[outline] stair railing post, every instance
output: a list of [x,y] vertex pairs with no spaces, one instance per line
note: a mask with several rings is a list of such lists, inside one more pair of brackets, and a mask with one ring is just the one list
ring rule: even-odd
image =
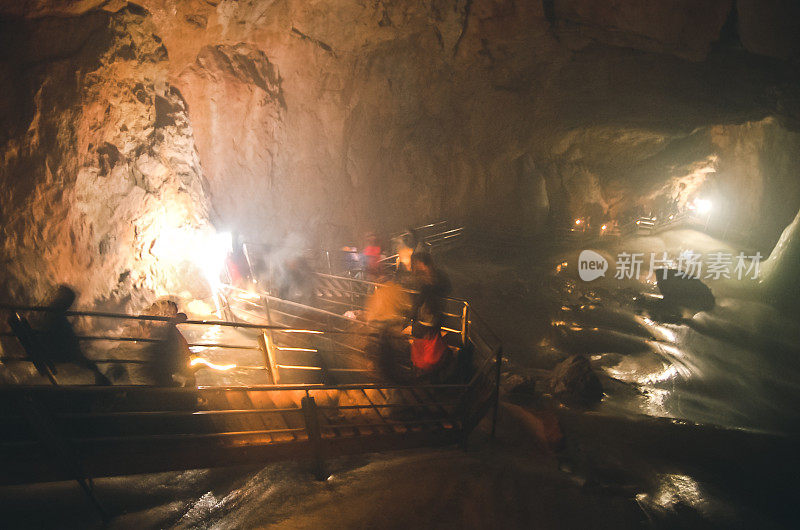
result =
[[306,396],[302,398],[301,405],[305,422],[306,431],[313,451],[314,463],[314,470],[315,478],[319,481],[325,480],[330,475],[325,471],[324,458],[322,451],[322,445],[321,432],[317,407],[314,398],[306,392]]
[[243,242],[242,245],[243,254],[244,254],[248,269],[248,278],[252,283],[256,283],[256,277],[254,269],[252,265],[252,262],[250,258],[248,249],[247,244]]
[[274,346],[274,338],[271,332],[262,332],[258,339],[259,345],[263,352],[265,363],[265,367],[269,372],[273,384],[279,384],[279,378],[278,367],[275,359]]
[[468,340],[468,334],[469,312],[469,305],[466,301],[463,306],[462,315],[462,327],[461,331],[462,347],[466,347]]
[[269,297],[272,296],[268,294],[262,298],[267,322],[270,328],[267,332],[262,332],[265,348],[265,352],[268,362],[273,384],[279,384],[280,376],[278,372],[278,369],[275,350],[275,334],[272,328],[273,324],[271,316]]

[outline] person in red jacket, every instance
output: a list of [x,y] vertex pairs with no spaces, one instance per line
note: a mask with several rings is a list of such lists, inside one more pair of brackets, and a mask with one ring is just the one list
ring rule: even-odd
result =
[[375,280],[381,276],[381,272],[380,261],[382,257],[382,250],[377,237],[374,233],[368,233],[366,237],[366,244],[362,252],[362,257],[364,264],[364,269],[368,280]]

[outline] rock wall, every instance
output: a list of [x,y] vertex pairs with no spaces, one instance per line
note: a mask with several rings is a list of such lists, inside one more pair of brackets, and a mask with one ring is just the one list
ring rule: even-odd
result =
[[732,10],[733,0],[708,0],[701,2],[690,0],[676,0],[664,2],[643,2],[636,0],[607,0],[599,3],[589,0],[553,0],[552,15],[560,33],[566,38],[578,43],[594,40],[601,40],[618,46],[629,47],[650,51],[670,53],[693,60],[704,60],[712,45],[719,39],[720,33]]
[[800,3],[793,0],[737,0],[736,9],[739,31],[742,43],[747,50],[762,55],[796,61],[800,55]]
[[113,15],[93,13],[74,18],[54,18],[17,22],[16,27],[6,26],[16,53],[3,56],[15,99],[5,101],[7,122],[13,124],[0,152],[0,224],[2,228],[2,270],[0,289],[15,300],[42,300],[54,284],[67,283],[75,287],[84,303],[106,300],[139,302],[153,296],[190,289],[202,297],[206,286],[187,284],[184,259],[156,241],[177,230],[191,233],[208,229],[208,205],[203,186],[203,175],[182,97],[167,83],[167,53],[148,17],[138,10],[125,10]]
[[[174,3],[164,0],[145,3],[168,46],[173,83],[186,95],[215,205],[228,225],[255,238],[280,241],[290,232],[302,234],[309,243],[357,240],[366,229],[384,230],[439,217],[464,218],[497,230],[535,230],[543,228],[541,204],[565,205],[565,213],[550,212],[550,218],[576,216],[589,209],[607,209],[650,191],[652,181],[675,176],[683,166],[689,175],[710,156],[707,138],[692,132],[719,124],[757,122],[772,113],[794,123],[796,84],[788,66],[769,63],[741,50],[740,27],[765,29],[742,2],[723,0],[704,3],[558,0],[550,2],[478,1],[429,1],[411,6],[397,1],[362,5],[321,2],[248,3],[227,1]],[[261,64],[273,75],[269,91],[227,67],[235,62]],[[210,48],[226,55],[225,64],[208,60]],[[686,160],[668,160],[678,150]]]
[[[142,0],[138,6],[121,0],[39,1],[0,2],[3,99],[0,103],[3,200],[5,291],[15,293],[42,280],[73,282],[93,300],[200,287],[171,284],[180,275],[154,268],[165,241],[192,239],[214,227],[242,233],[253,240],[333,246],[358,241],[366,230],[390,230],[439,217],[463,219],[486,230],[535,232],[588,212],[619,213],[623,207],[687,182],[728,190],[747,185],[750,193],[729,197],[742,212],[742,228],[756,223],[765,205],[780,196],[787,205],[775,219],[800,206],[798,191],[792,184],[800,110],[795,70],[797,35],[790,21],[775,25],[773,20],[794,10],[793,3],[774,0],[762,11],[746,0],[653,2],[564,0],[429,0],[413,3],[385,0],[373,2],[210,0]],[[777,220],[751,232],[751,237],[778,237]],[[174,270],[187,266],[178,256],[168,256]]]
[[199,52],[195,62],[182,72],[179,81],[190,109],[199,154],[205,162],[203,167],[209,178],[209,189],[222,225],[233,221],[242,226],[246,223],[252,224],[255,232],[268,229],[275,213],[280,207],[280,198],[292,180],[282,179],[280,174],[279,159],[281,148],[286,142],[283,124],[286,106],[283,96],[281,78],[264,52],[246,44],[233,46],[223,45],[205,47]]

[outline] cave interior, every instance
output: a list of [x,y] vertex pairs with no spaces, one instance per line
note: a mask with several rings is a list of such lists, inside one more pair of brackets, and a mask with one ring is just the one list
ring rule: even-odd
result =
[[[0,302],[37,305],[62,284],[74,288],[79,308],[137,314],[164,298],[176,299],[190,316],[213,317],[214,247],[222,235],[275,248],[336,250],[363,246],[366,233],[378,234],[388,248],[390,234],[443,219],[464,229],[464,242],[439,258],[452,277],[454,294],[473,301],[504,341],[511,384],[525,378],[547,381],[557,364],[573,353],[588,354],[603,383],[609,425],[571,411],[560,423],[585,459],[595,459],[626,436],[660,448],[671,435],[663,424],[634,428],[617,423],[626,413],[791,436],[800,434],[797,315],[800,220],[800,3],[790,0],[613,0],[448,0],[348,2],[335,0],[1,0],[0,22]],[[548,467],[533,469],[509,434],[519,478],[504,479],[494,455],[474,476],[462,469],[460,452],[338,463],[337,498],[292,481],[270,496],[258,483],[280,483],[284,468],[183,478],[143,477],[142,484],[163,488],[145,501],[124,492],[124,482],[106,483],[106,496],[121,514],[131,504],[149,508],[117,519],[118,527],[246,527],[282,521],[288,527],[312,526],[335,514],[348,526],[396,527],[399,505],[425,501],[401,471],[406,465],[445,489],[444,477],[514,490],[521,505],[539,506],[530,493],[548,483],[562,507],[575,503],[622,526],[788,525],[786,500],[798,491],[777,481],[763,500],[746,487],[724,490],[730,477],[713,465],[703,468],[700,448],[679,465],[662,454],[637,454],[638,460],[584,466],[581,492]],[[569,304],[609,306],[627,290],[655,291],[653,279],[614,283],[613,267],[595,285],[580,281],[577,266],[581,248],[594,248],[601,259],[624,253],[741,252],[762,258],[762,278],[749,282],[708,281],[717,306],[679,323],[646,321],[685,353],[632,359],[626,341],[579,334],[562,322]],[[58,526],[57,510],[76,528],[92,518],[73,487],[55,486],[51,490],[19,489],[4,494],[23,525]],[[463,505],[483,495],[477,486],[462,496],[449,490],[443,505],[482,528],[504,519],[508,526],[577,527],[592,519],[527,509],[502,514],[506,502],[494,495],[472,516]],[[782,449],[746,466],[748,481],[770,482],[765,466],[785,465]],[[363,491],[364,483],[389,487],[383,473],[397,473],[398,500]],[[408,520],[423,527],[439,526],[445,516],[424,503],[425,509]],[[273,520],[246,506],[246,489],[277,514]],[[321,496],[295,510],[280,506],[280,497]],[[707,449],[720,440],[704,430],[685,443]],[[35,515],[34,495],[44,495],[55,507],[49,515]],[[651,220],[667,228],[642,236],[632,224]],[[508,432],[520,412],[507,405],[500,422]],[[724,361],[707,353],[732,347],[747,351]],[[693,216],[699,223],[669,230],[673,217]],[[34,380],[29,375],[3,375],[3,384]],[[620,467],[636,467],[636,479],[621,475]],[[751,440],[730,442],[744,454]],[[663,387],[674,376],[684,383]]]

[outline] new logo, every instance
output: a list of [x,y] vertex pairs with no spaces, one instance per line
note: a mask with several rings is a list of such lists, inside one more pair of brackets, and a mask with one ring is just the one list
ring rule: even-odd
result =
[[579,254],[578,265],[578,269],[579,277],[584,281],[592,281],[600,277],[604,277],[609,266],[607,260],[600,254],[591,250],[584,250]]

